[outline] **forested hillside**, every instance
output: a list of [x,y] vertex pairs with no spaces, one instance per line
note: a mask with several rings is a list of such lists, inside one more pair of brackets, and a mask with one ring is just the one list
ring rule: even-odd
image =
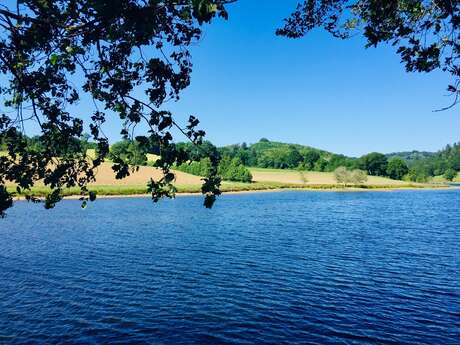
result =
[[337,154],[332,153],[307,146],[270,141],[264,138],[254,144],[248,145],[244,143],[222,147],[218,149],[222,156],[227,156],[240,159],[243,164],[247,166],[266,168],[291,169],[299,169],[313,171],[334,171],[338,166],[353,167],[356,162],[356,159]]
[[361,169],[374,176],[383,176],[417,182],[428,182],[432,177],[441,175],[448,180],[454,179],[460,169],[460,143],[453,144],[436,153],[416,151],[391,153],[386,155],[375,152],[367,154],[359,158],[349,157],[302,145],[269,141],[268,139],[261,139],[258,143],[248,145],[244,143],[222,147],[217,150],[221,155],[239,159],[244,165],[263,168],[294,169],[311,171],[330,172],[342,166],[351,169]]
[[427,177],[443,175],[448,180],[454,179],[460,170],[460,142],[452,145],[448,145],[442,150],[429,157],[412,161],[410,162],[411,172],[420,176],[429,176]]
[[[344,167],[350,170],[359,169],[372,176],[378,176],[389,177],[393,179],[420,182],[428,182],[432,177],[441,176],[446,180],[454,180],[460,170],[460,143],[449,145],[437,153],[416,151],[385,154],[374,152],[355,158],[333,153],[308,146],[271,141],[264,138],[256,143],[249,145],[245,143],[230,145],[218,148],[207,140],[198,146],[191,143],[176,143],[177,150],[184,152],[188,158],[188,162],[175,167],[176,169],[196,175],[205,176],[211,166],[208,156],[214,155],[220,156],[221,162],[218,169],[220,176],[225,180],[243,182],[251,182],[252,176],[247,167],[282,169],[293,169],[307,171],[331,172],[340,167]],[[141,145],[138,141],[123,141],[111,144],[109,158],[115,161],[120,159],[134,165],[147,165],[146,155],[150,153],[157,155],[160,149],[156,143],[145,143]],[[73,147],[67,147],[66,150],[82,151],[93,149],[97,146],[88,140],[88,136],[83,136],[80,141],[76,139]],[[28,145],[35,150],[40,150],[42,145],[38,137],[27,138]],[[0,142],[0,150],[6,150],[5,143]],[[66,155],[66,151],[60,151],[56,154]]]
[[397,152],[386,154],[387,158],[390,159],[396,157],[398,157],[404,160],[408,165],[408,166],[412,166],[415,162],[420,160],[434,157],[436,154],[435,152],[419,151],[413,150],[415,151]]

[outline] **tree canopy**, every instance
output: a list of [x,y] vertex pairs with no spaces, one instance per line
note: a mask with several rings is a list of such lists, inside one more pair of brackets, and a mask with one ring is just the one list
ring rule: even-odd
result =
[[363,35],[366,41],[366,47],[376,46],[382,43],[388,43],[394,46],[408,72],[430,72],[438,69],[451,74],[453,81],[447,88],[454,98],[450,107],[457,103],[460,93],[460,2],[448,0],[307,0],[300,2],[292,15],[285,20],[285,26],[276,31],[278,35],[294,38],[302,37],[315,28],[323,28],[335,37],[344,39],[359,34]]
[[407,159],[407,154],[403,153],[395,154],[405,160],[409,168],[409,179],[423,182],[430,178],[430,177],[444,175],[449,170],[457,172],[460,171],[460,143],[455,143],[452,145],[448,145],[443,149],[438,152],[424,155],[416,155],[414,159]]
[[358,162],[358,167],[366,172],[370,175],[379,176],[386,176],[388,162],[387,158],[384,154],[373,152],[368,154],[361,157]]
[[[219,156],[215,151],[209,151],[202,145],[205,132],[198,128],[199,120],[191,114],[186,124],[178,123],[172,113],[165,109],[165,101],[179,99],[181,93],[190,83],[192,68],[190,46],[201,38],[201,26],[217,17],[227,18],[226,5],[237,0],[17,0],[0,4],[0,93],[4,102],[0,111],[0,147],[7,153],[0,155],[0,217],[13,203],[14,194],[5,185],[10,182],[17,186],[17,192],[28,190],[40,181],[52,190],[43,201],[31,195],[28,199],[35,202],[44,201],[45,208],[51,208],[62,199],[62,189],[79,186],[82,202],[92,201],[97,197],[87,186],[95,180],[95,171],[109,155],[109,144],[102,125],[107,121],[119,120],[121,137],[143,148],[152,144],[160,158],[154,163],[163,173],[161,180],[149,180],[146,190],[151,193],[153,201],[174,196],[174,175],[170,169],[191,160],[190,154],[199,158],[199,153],[176,145],[173,136],[174,128],[206,152],[210,165],[202,187],[205,207],[211,207],[220,193]],[[367,48],[387,42],[395,46],[408,72],[429,72],[440,69],[452,75],[453,81],[448,90],[454,97],[452,105],[456,104],[460,93],[460,5],[458,1],[434,0],[304,0],[276,34],[297,39],[316,27],[322,27],[336,37],[347,38],[360,31],[365,38]],[[229,157],[244,164],[332,171],[339,166],[352,166],[355,162],[343,156],[311,151],[289,145],[284,147],[268,148],[259,155],[256,148],[240,147],[233,150]],[[117,150],[112,151],[113,170],[117,178],[125,178],[132,170],[130,159],[137,150],[127,147],[120,151],[130,154],[117,154]],[[81,137],[86,127],[90,129],[91,137],[97,147],[95,157],[88,157]],[[83,101],[93,105],[88,124],[78,110],[78,104]],[[384,157],[372,157],[380,160],[378,169],[365,168],[371,174],[386,174]],[[438,170],[460,170],[460,161],[455,157]],[[26,128],[38,128],[39,134],[33,139],[26,135]],[[266,148],[273,144],[264,138],[258,145]],[[144,124],[148,131],[137,132]]]
[[[80,186],[83,201],[96,199],[87,186],[95,179],[95,170],[109,154],[109,145],[102,128],[105,121],[117,118],[120,124],[120,133],[124,139],[135,139],[141,144],[151,141],[158,143],[160,158],[155,165],[163,171],[163,178],[158,181],[151,180],[147,188],[155,202],[165,196],[173,196],[171,166],[187,161],[187,155],[174,145],[171,129],[174,127],[199,146],[205,133],[197,128],[199,121],[193,116],[183,125],[176,122],[172,113],[162,107],[165,101],[179,99],[180,92],[189,85],[192,66],[189,46],[200,38],[202,25],[217,16],[227,18],[225,5],[235,0],[172,0],[162,1],[119,0],[18,0],[10,7],[6,4],[0,4],[0,70],[2,80],[1,95],[6,100],[0,113],[0,140],[8,154],[0,156],[0,217],[12,203],[12,193],[6,189],[6,181],[16,183],[18,192],[29,189],[40,180],[52,190],[44,200],[46,208],[52,208],[61,198],[62,188]],[[205,206],[211,207],[219,192],[220,180],[217,176],[217,158],[210,156],[212,167],[204,180],[202,191],[205,196]],[[83,150],[71,150],[72,145],[89,124],[92,138],[97,144],[97,157],[89,158]],[[90,124],[85,123],[76,110],[79,100],[94,104]],[[123,157],[114,157],[113,170],[119,179],[130,174],[128,163]],[[40,146],[30,146],[25,134],[25,127],[38,126]],[[147,133],[136,134],[136,129],[143,122],[148,128]],[[41,201],[32,196],[31,201]]]
[[239,159],[244,165],[249,166],[264,168],[295,169],[323,171],[334,171],[337,167],[342,166],[353,167],[355,159],[341,155],[298,144],[291,144],[272,141],[262,137],[257,143],[249,145],[245,143],[226,146],[219,148],[220,155]]
[[408,167],[406,163],[403,159],[398,157],[394,157],[388,161],[387,169],[386,171],[388,176],[393,179],[399,180],[403,179],[403,178],[409,171]]
[[456,177],[458,175],[457,171],[451,168],[447,169],[443,176],[446,180],[451,181],[453,181]]
[[[199,150],[198,150],[196,146],[190,143],[179,143],[176,145],[187,152],[191,160],[180,165],[175,166],[176,169],[184,172],[199,176],[207,176],[211,167],[210,155],[219,157],[218,170],[218,176],[224,180],[228,181],[243,182],[248,183],[252,181],[252,176],[249,170],[244,166],[243,162],[238,155],[240,151],[235,151],[233,156],[227,155],[225,150],[220,150],[208,141],[204,141]],[[240,145],[232,145],[231,148],[240,148]],[[242,147],[246,147],[244,144]]]

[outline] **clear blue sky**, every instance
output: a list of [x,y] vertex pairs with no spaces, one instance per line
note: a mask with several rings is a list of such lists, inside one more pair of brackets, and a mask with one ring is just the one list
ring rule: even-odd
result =
[[[433,111],[449,104],[452,100],[446,96],[446,87],[451,80],[447,74],[407,74],[391,47],[365,49],[361,38],[341,41],[318,29],[299,41],[275,36],[275,30],[282,25],[282,20],[292,12],[298,0],[240,0],[228,7],[230,17],[228,21],[217,20],[204,28],[203,39],[192,48],[194,67],[191,86],[183,93],[179,103],[168,103],[167,107],[185,124],[188,115],[196,115],[201,121],[201,127],[206,130],[208,139],[218,146],[242,142],[253,143],[264,137],[273,140],[307,145],[353,156],[357,156],[373,151],[388,153],[396,151],[419,150],[437,151],[449,143],[460,141],[460,105],[451,110],[439,113]],[[107,120],[104,130],[111,142],[119,140],[120,120]],[[78,108],[81,116],[88,119],[92,103],[82,101]]]
[[256,142],[262,137],[280,141],[304,144],[349,155],[359,155],[372,151],[388,152],[404,150],[438,150],[446,144],[460,140],[460,106],[438,114],[432,111],[449,104],[446,88],[451,78],[441,74],[407,74],[391,47],[365,49],[360,38],[342,41],[318,30],[297,41],[274,36],[274,31],[295,7],[296,0],[270,1],[241,0],[229,7],[229,21],[217,21],[205,28],[205,36],[193,50],[194,70],[191,87],[185,91],[180,102],[170,107],[180,115],[197,114],[211,141],[218,145],[244,142]]

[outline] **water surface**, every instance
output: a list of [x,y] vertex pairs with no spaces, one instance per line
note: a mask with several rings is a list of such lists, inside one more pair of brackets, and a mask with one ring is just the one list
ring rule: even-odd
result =
[[229,195],[221,198],[211,212],[201,207],[202,198],[184,197],[154,205],[147,199],[104,199],[81,211],[78,201],[65,201],[49,212],[36,205],[18,203],[0,223],[0,343],[30,343],[36,344],[69,343],[208,344],[314,343],[375,344],[460,344],[460,191],[402,191],[396,192],[334,193],[294,192]]

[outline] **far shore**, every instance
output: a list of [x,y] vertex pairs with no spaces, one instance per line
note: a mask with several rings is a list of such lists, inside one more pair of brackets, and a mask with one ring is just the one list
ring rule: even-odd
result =
[[[433,184],[398,186],[374,186],[370,185],[360,186],[343,186],[339,187],[336,185],[324,185],[294,186],[290,185],[284,186],[279,186],[268,187],[259,189],[257,185],[254,189],[250,189],[250,185],[244,186],[247,189],[238,189],[226,188],[223,185],[222,193],[227,195],[248,194],[274,192],[300,191],[319,192],[383,192],[406,191],[421,191],[444,190],[460,190],[460,186],[438,185]],[[109,193],[104,193],[104,189],[99,186],[96,189],[97,199],[127,198],[149,198],[151,194],[145,193],[126,193],[121,188],[118,194],[111,188],[106,191]],[[176,193],[176,197],[203,195],[199,190],[194,191],[180,191]],[[64,199],[69,200],[77,200],[81,198],[80,194],[64,190]],[[44,197],[46,193],[43,189],[37,190],[32,189],[30,194],[39,197]],[[26,195],[19,195],[14,198],[17,200],[26,200]]]
[[[395,180],[370,175],[365,183],[357,185],[345,185],[337,183],[333,173],[321,172],[302,172],[290,170],[250,168],[254,182],[248,183],[223,181],[221,187],[221,191],[226,194],[270,192],[277,192],[289,190],[333,192],[354,192],[377,191],[450,189],[460,188],[441,183],[419,183]],[[133,173],[124,180],[116,180],[110,165],[106,162],[97,170],[96,183],[88,185],[88,190],[95,192],[98,198],[105,198],[148,197],[146,182],[151,178],[158,179],[162,177],[160,170],[150,167],[140,167],[139,171]],[[202,178],[175,170],[176,177],[175,184],[177,189],[176,196],[201,195]],[[28,191],[22,191],[14,196],[18,199],[24,199],[27,195],[37,197],[44,197],[51,192],[50,188],[38,184]],[[81,190],[77,187],[63,189],[62,194],[65,199],[81,199]],[[16,189],[14,185],[6,186],[10,192],[15,193]]]

